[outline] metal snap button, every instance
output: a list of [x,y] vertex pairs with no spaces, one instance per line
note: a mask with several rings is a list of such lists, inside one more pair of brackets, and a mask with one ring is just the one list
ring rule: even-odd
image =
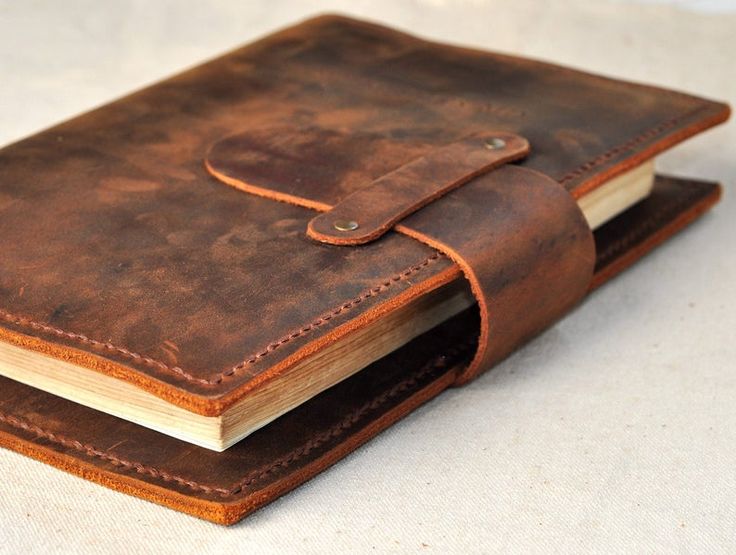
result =
[[497,150],[502,149],[506,146],[506,142],[504,140],[497,137],[492,137],[484,140],[485,147],[490,150]]
[[358,229],[359,225],[356,221],[350,220],[338,220],[333,223],[333,227],[337,230],[342,232],[346,232],[353,231]]

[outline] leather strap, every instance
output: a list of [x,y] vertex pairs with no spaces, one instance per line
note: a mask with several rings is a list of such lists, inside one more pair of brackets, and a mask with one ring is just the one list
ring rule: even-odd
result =
[[476,179],[402,221],[397,230],[437,249],[449,256],[461,267],[478,302],[481,320],[477,351],[471,364],[458,373],[456,384],[465,383],[500,360],[569,311],[585,294],[591,282],[595,261],[595,247],[592,233],[579,207],[569,193],[555,181],[533,170],[511,165],[499,168]]
[[[317,199],[288,194],[288,198],[276,191],[251,185],[257,166],[243,163],[243,144],[264,153],[274,150],[256,134],[250,136],[247,132],[214,144],[206,161],[207,170],[221,181],[245,191],[318,209],[324,212],[311,220],[308,233],[319,241],[340,245],[357,245],[377,239],[391,228],[439,250],[457,263],[469,281],[480,310],[481,322],[476,355],[470,365],[458,373],[456,384],[465,383],[502,358],[563,315],[584,296],[591,282],[595,260],[593,235],[575,200],[559,183],[535,171],[505,163],[523,156],[530,150],[526,140],[510,133],[477,134],[429,151],[346,196],[333,206]],[[319,159],[329,160],[329,155],[317,153]]]
[[433,201],[477,176],[505,163],[521,159],[529,153],[529,145],[526,139],[514,134],[501,132],[472,135],[434,150],[379,178],[363,188],[349,195],[330,210],[317,216],[310,221],[307,232],[310,237],[318,241],[335,245],[359,245],[378,239],[398,222]]

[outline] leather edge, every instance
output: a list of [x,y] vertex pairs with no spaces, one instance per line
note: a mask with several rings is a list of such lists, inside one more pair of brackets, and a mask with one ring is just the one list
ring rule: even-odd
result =
[[721,199],[723,189],[721,184],[712,182],[712,190],[689,206],[687,210],[681,212],[655,232],[626,250],[622,254],[596,270],[590,285],[589,293],[605,284],[640,260],[651,251],[697,220],[712,208]]

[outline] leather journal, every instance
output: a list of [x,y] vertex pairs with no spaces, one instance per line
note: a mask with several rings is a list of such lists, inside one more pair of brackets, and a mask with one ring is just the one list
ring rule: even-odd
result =
[[313,18],[0,150],[0,445],[120,491],[227,525],[311,478],[444,389],[467,382],[555,322],[591,292],[709,209],[720,196],[719,184],[651,174],[655,155],[729,118],[728,106],[678,92],[605,78],[541,62],[428,42],[381,26],[337,16]]

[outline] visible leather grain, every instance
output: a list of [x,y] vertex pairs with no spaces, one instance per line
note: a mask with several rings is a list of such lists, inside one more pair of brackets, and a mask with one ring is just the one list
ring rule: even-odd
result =
[[[382,27],[338,17],[325,17],[308,21],[0,150],[0,339],[63,358],[132,383],[172,403],[202,414],[214,415],[316,351],[381,316],[383,312],[458,277],[460,266],[434,250],[398,233],[388,233],[379,241],[352,250],[315,243],[303,234],[317,207],[334,205],[361,186],[442,145],[473,133],[497,129],[522,134],[535,148],[523,165],[553,177],[576,196],[729,115],[725,105],[649,87],[627,84],[537,62],[430,43]],[[245,133],[280,157],[279,166],[262,165],[263,152],[252,151],[252,183],[221,175],[232,185],[264,194],[264,183],[281,202],[266,201],[228,188],[208,173],[203,164],[210,146],[232,133]],[[321,137],[278,135],[279,128],[323,129]],[[311,204],[301,201],[305,189],[314,196]]]
[[[474,337],[478,328],[477,311],[469,310],[290,412],[221,454],[203,449],[0,377],[0,444],[106,486],[216,522],[230,524],[309,479],[454,382],[457,373],[466,367],[475,349]],[[720,189],[716,184],[659,177],[652,196],[596,231],[597,262],[594,283],[597,287],[687,224],[718,200]],[[8,495],[23,495],[9,486]],[[53,488],[53,484],[39,483],[38,488]]]

